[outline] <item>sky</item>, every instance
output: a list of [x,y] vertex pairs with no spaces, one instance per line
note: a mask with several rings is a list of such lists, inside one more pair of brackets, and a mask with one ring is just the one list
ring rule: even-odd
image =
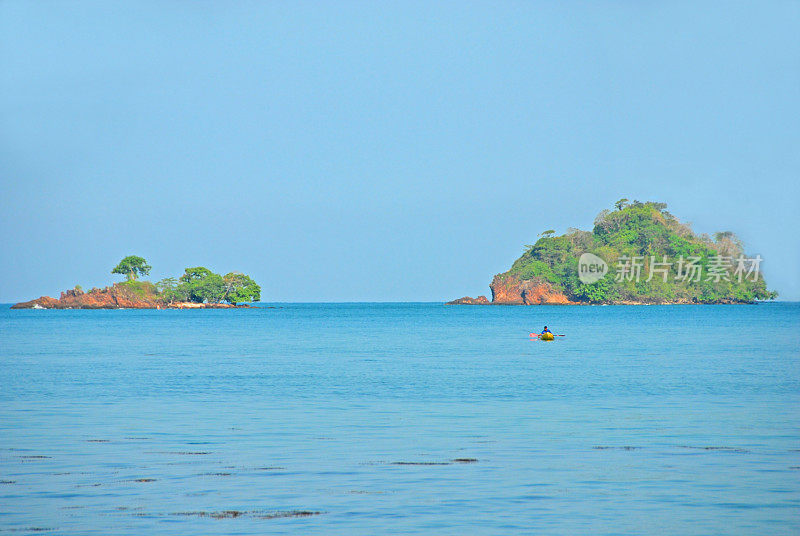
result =
[[187,266],[204,265],[217,272],[244,271],[261,284],[263,301],[441,301],[486,293],[493,274],[503,272],[544,229],[591,228],[596,215],[622,197],[667,202],[670,211],[699,232],[734,231],[744,240],[748,254],[761,254],[768,285],[790,301],[800,299],[800,2],[147,2],[37,2],[0,0],[0,302],[27,300],[75,286],[103,286],[119,279],[109,271],[125,254],[143,255],[153,267],[152,279],[180,275]]

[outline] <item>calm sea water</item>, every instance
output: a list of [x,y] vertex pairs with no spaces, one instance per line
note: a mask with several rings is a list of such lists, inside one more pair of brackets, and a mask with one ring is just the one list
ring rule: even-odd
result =
[[[749,306],[553,307],[456,307],[437,304],[298,304],[238,311],[22,311],[0,309],[0,532],[109,535],[264,534],[766,534],[800,534],[800,303]],[[529,341],[528,333],[545,325],[567,336],[552,342]]]

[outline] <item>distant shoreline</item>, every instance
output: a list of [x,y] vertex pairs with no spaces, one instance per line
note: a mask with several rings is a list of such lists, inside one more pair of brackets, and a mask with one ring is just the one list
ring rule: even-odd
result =
[[761,303],[767,303],[774,300],[754,300],[750,301],[720,300],[712,302],[689,301],[685,300],[677,301],[668,301],[652,302],[623,300],[604,303],[584,302],[571,301],[565,302],[532,302],[528,303],[523,301],[488,301],[483,295],[478,298],[472,298],[467,296],[462,298],[445,303],[445,305],[490,306],[529,306],[533,305],[542,306],[638,306],[665,305],[755,305]]
[[[180,307],[178,303],[172,306],[136,307],[45,307],[24,307],[28,302],[16,303],[12,301],[0,302],[0,308],[23,310],[127,310],[135,309],[142,310],[174,310],[197,309],[279,309],[291,306],[372,305],[404,305],[419,305],[442,306],[459,305],[452,302],[434,301],[347,301],[313,302],[304,301],[292,302],[254,302],[250,304],[240,304],[234,307],[223,304],[204,304],[200,307],[193,303],[186,307]],[[689,305],[731,305],[800,304],[800,300],[757,300],[753,302],[729,303],[599,303],[577,303],[567,304],[562,306],[597,307],[616,306],[666,306]],[[517,307],[525,304],[496,303],[490,303],[486,305]],[[558,305],[556,304],[543,304],[547,305]]]
[[248,304],[242,304],[206,303],[201,304],[190,302],[182,302],[164,305],[132,305],[128,306],[114,305],[68,305],[48,296],[46,296],[26,302],[22,302],[11,305],[10,309],[28,309],[43,310],[47,309],[58,310],[108,310],[131,309],[148,309],[153,310],[176,309],[228,309],[259,308]]
[[128,283],[118,283],[102,289],[93,289],[88,292],[84,292],[78,288],[69,290],[61,293],[58,299],[46,295],[33,300],[13,304],[10,309],[82,309],[86,310],[99,309],[233,309],[248,308],[253,307],[246,303],[237,304],[229,303],[204,303],[184,301],[168,301],[157,295],[139,291],[137,287],[133,287]]

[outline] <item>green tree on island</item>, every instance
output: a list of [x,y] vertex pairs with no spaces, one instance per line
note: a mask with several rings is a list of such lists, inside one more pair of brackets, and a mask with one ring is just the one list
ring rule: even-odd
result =
[[223,279],[224,285],[224,299],[233,304],[245,302],[252,302],[260,300],[260,293],[261,289],[259,285],[247,275],[236,272],[232,272],[225,275]]
[[180,279],[182,283],[180,286],[184,289],[189,301],[200,303],[219,303],[225,298],[224,283],[222,276],[213,272],[207,268],[203,267],[193,267],[191,268],[186,268],[184,274]]
[[173,277],[168,277],[163,279],[156,283],[156,287],[159,292],[163,293],[169,290],[173,290],[178,284],[178,280]]
[[180,286],[179,281],[173,277],[167,277],[156,283],[156,288],[161,297],[169,304],[180,301],[187,301],[188,297],[185,292]]
[[122,259],[117,266],[113,269],[111,273],[125,275],[128,280],[136,280],[138,276],[145,276],[149,274],[151,269],[151,266],[147,264],[145,259],[139,256],[131,255]]

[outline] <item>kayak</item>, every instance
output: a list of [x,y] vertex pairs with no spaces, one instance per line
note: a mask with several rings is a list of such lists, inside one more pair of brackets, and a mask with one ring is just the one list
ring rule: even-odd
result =
[[550,341],[554,340],[554,335],[551,333],[547,332],[540,335],[540,339],[544,341]]

